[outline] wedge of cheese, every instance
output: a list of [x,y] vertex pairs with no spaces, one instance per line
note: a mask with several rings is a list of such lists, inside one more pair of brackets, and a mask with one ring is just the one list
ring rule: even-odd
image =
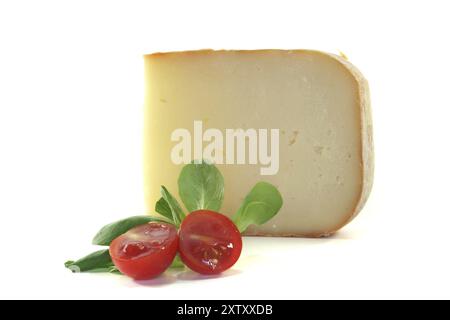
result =
[[[245,196],[257,181],[267,181],[275,185],[283,196],[284,204],[277,216],[264,225],[247,229],[247,235],[320,237],[332,234],[352,220],[363,207],[370,193],[373,177],[373,150],[371,117],[368,84],[360,72],[343,57],[316,51],[300,50],[215,51],[203,50],[186,52],[158,53],[145,56],[146,88],[145,111],[145,189],[149,212],[154,213],[155,202],[160,198],[159,189],[162,184],[177,195],[177,179],[183,165],[180,161],[188,161],[202,155],[215,138],[220,140],[214,152],[208,153],[214,157],[225,178],[225,200],[221,212],[230,216],[236,212]],[[180,133],[191,133],[190,147],[174,159],[174,149],[179,143]],[[244,145],[237,141],[230,147],[231,139],[244,136]]]

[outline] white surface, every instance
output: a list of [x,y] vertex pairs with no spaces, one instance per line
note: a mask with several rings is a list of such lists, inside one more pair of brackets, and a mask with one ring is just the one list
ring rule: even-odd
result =
[[[450,23],[446,1],[272,1],[180,2],[160,1],[158,5],[147,2],[87,1],[3,1],[0,5],[0,198],[1,231],[0,298],[140,298],[144,299],[197,298],[450,298],[450,261],[447,232],[450,224],[449,189],[449,115],[448,82],[450,47],[447,40]],[[143,71],[141,55],[146,52],[204,48],[312,48],[336,52],[341,49],[364,73],[371,85],[375,130],[376,163],[375,186],[366,208],[357,219],[334,238],[318,240],[246,238],[244,254],[236,267],[221,278],[199,280],[191,273],[170,275],[142,286],[122,277],[104,275],[73,275],[63,268],[63,261],[90,252],[90,238],[104,223],[143,212],[142,167],[142,131]]]

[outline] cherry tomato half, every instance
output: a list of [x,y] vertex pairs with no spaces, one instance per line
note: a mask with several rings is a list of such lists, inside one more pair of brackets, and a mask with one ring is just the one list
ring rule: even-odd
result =
[[227,217],[219,213],[207,210],[200,210],[191,213],[184,219],[181,225],[179,233],[179,250],[182,261],[191,269],[199,273],[208,275],[221,273],[234,265],[240,256],[242,248],[242,239],[239,231],[232,221]]
[[171,224],[152,222],[147,224],[136,227],[114,240],[110,246],[110,254],[115,265],[122,273],[137,280],[144,280],[153,278],[159,275],[169,267],[176,255],[178,247],[178,237],[176,228]]

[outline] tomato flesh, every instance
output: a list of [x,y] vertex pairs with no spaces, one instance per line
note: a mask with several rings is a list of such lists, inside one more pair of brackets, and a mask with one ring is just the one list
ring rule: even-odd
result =
[[161,274],[169,267],[176,255],[178,248],[178,237],[176,228],[171,224],[152,222],[147,224],[136,227],[114,240],[110,246],[110,254],[115,265],[122,273],[137,280],[145,280],[153,278]]
[[207,210],[201,210],[190,213],[184,220],[181,225],[179,233],[179,250],[182,261],[191,269],[199,273],[209,275],[218,274],[230,268],[236,263],[240,256],[242,249],[242,239],[239,231],[232,221],[227,217],[219,213]]

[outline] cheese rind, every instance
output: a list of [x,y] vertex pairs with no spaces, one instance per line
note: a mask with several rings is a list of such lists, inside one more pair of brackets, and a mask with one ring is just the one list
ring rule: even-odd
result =
[[170,157],[174,142],[170,140],[172,132],[182,127],[192,131],[194,121],[202,120],[205,128],[216,128],[220,130],[241,128],[280,129],[280,166],[277,174],[270,176],[260,176],[260,165],[218,165],[225,178],[225,199],[222,212],[231,216],[238,208],[245,195],[257,181],[266,180],[277,186],[284,198],[283,208],[275,218],[264,225],[247,229],[247,235],[278,236],[299,236],[316,237],[330,235],[352,220],[363,207],[371,190],[373,178],[373,146],[369,91],[367,82],[359,71],[342,57],[317,51],[301,50],[211,51],[212,50],[154,54],[145,56],[146,79],[145,126],[145,175],[146,199],[150,213],[154,212],[154,205],[159,197],[159,185],[166,185],[172,193],[177,194],[177,178],[182,166],[173,164]]

